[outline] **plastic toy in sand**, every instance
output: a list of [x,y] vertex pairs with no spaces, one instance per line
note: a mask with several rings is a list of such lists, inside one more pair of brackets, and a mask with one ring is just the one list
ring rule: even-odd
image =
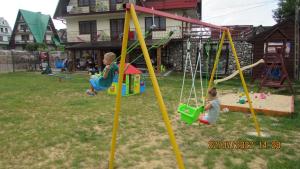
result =
[[262,99],[262,100],[267,98],[267,95],[264,93],[254,93],[254,98],[256,99],[260,98],[258,99]]

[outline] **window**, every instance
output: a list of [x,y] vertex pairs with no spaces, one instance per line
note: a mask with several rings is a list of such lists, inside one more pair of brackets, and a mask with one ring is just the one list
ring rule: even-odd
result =
[[79,34],[90,34],[97,31],[96,28],[96,21],[80,21],[79,24]]
[[110,28],[111,36],[111,40],[120,40],[122,37],[122,35],[124,27],[124,19],[111,19],[110,22]]
[[289,42],[266,42],[268,43],[264,43],[264,54],[271,53],[283,52],[281,51],[284,50],[286,51],[284,53],[283,51],[284,57],[289,57],[291,49],[291,43]]
[[1,28],[1,32],[3,32],[3,28]]
[[85,6],[89,6],[89,0],[78,0],[78,6],[81,7]]
[[0,41],[3,41],[3,36],[0,36]]
[[[154,24],[156,25],[155,30],[161,31],[165,31],[166,29],[166,18],[160,17],[154,17]],[[145,28],[147,32],[151,27],[153,24],[153,18],[151,17],[145,17]]]
[[5,32],[8,33],[8,29],[6,28],[5,27]]
[[24,41],[28,41],[29,39],[29,35],[21,35],[21,40]]
[[28,25],[22,24],[20,26],[20,30],[24,30],[22,31],[26,32],[27,26]]

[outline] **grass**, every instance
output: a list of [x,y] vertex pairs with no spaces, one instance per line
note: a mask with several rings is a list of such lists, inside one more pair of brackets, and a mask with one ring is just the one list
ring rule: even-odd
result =
[[[110,146],[115,97],[100,92],[96,97],[87,97],[84,92],[88,85],[88,77],[81,75],[72,75],[72,79],[59,82],[57,78],[48,76],[43,76],[37,73],[10,73],[8,74],[0,74],[0,169],[15,168],[28,168],[32,169],[39,168],[107,168]],[[294,168],[300,165],[300,118],[298,114],[300,106],[295,104],[296,117],[271,117],[258,115],[259,122],[263,130],[271,134],[271,138],[258,138],[245,135],[247,131],[255,131],[252,119],[239,112],[222,113],[216,126],[210,127],[202,125],[186,125],[177,120],[177,115],[176,111],[180,93],[182,74],[175,74],[165,78],[158,78],[164,101],[167,107],[172,124],[185,164],[186,168],[218,168],[238,169],[267,168],[273,169]],[[149,79],[147,79],[147,86],[146,93],[137,96],[123,97],[120,119],[115,165],[117,169],[128,168],[157,168],[172,169],[177,167],[176,162],[162,118]],[[231,149],[208,149],[209,140],[255,141],[254,149],[241,150]],[[232,80],[218,85],[219,90],[237,90],[241,87],[239,80]],[[271,149],[271,143],[275,140],[281,142],[281,149]],[[270,146],[266,149],[260,149],[258,144],[265,140]],[[300,98],[298,94],[295,98],[295,103],[299,103]],[[300,83],[296,83],[295,87],[299,91]],[[256,90],[255,86],[249,90]],[[289,94],[284,91],[280,94]],[[185,95],[189,94],[187,89]]]

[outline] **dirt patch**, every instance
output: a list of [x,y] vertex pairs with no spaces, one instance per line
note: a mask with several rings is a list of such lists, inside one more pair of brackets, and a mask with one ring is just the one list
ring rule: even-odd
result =
[[217,160],[216,164],[215,162],[215,167],[213,168],[218,169],[226,169],[223,167],[225,167],[223,163],[223,162],[222,158],[221,160]]
[[251,162],[247,163],[248,167],[251,169],[259,169],[257,168],[262,169],[266,169],[267,167],[267,162],[266,160],[262,158],[257,156],[257,157],[254,158]]
[[173,167],[170,167],[166,166],[162,160],[158,161],[159,160],[151,160],[153,161],[141,162],[136,166],[134,166],[134,168],[143,169],[154,169],[158,168],[156,169],[160,168],[169,169],[173,169]]
[[243,162],[243,160],[238,158],[233,158],[229,159],[231,160],[233,164],[238,165],[242,164]]
[[96,131],[97,135],[98,134],[102,133],[104,129],[105,128],[101,128],[101,127],[97,125],[92,128]]

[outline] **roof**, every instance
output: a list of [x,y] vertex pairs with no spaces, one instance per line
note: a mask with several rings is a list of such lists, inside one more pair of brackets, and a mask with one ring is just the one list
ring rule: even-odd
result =
[[[125,67],[126,69],[124,73],[127,74],[142,74],[142,72],[140,70],[128,63],[125,63]],[[120,65],[119,66],[120,68]]]
[[265,38],[270,36],[274,31],[279,30],[278,28],[283,25],[287,24],[289,22],[293,22],[293,21],[289,19],[287,20],[283,20],[285,21],[276,24],[271,27],[265,27],[267,28],[263,31],[253,36],[252,38],[248,39],[248,41],[252,42],[256,39],[258,38],[262,38],[266,39]]
[[0,17],[0,26],[9,27],[10,29],[9,23],[6,21],[8,20],[6,20],[2,17]]
[[69,4],[70,0],[59,0],[59,1],[58,3],[53,17],[56,18],[66,15],[67,13],[66,9],[68,4]]
[[45,33],[47,29],[48,24],[51,17],[48,15],[41,14],[40,12],[33,12],[21,9],[19,11],[23,17],[35,39],[37,43],[43,43]]

